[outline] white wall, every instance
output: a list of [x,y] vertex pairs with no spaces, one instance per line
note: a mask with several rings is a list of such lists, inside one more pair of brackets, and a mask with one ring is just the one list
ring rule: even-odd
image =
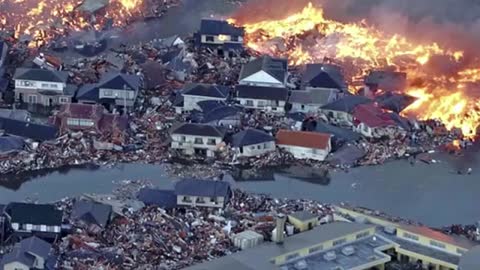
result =
[[[15,88],[29,89],[36,90],[52,90],[62,92],[66,86],[67,85],[63,83],[51,82],[42,81],[22,80],[15,80]],[[26,82],[29,85],[25,85]]]
[[353,130],[360,133],[364,136],[369,138],[373,137],[373,129],[371,128],[365,124],[364,123],[360,123],[359,125],[353,128]]
[[[304,104],[298,103],[294,102],[296,103],[290,103],[292,104],[292,108],[291,112],[295,112],[312,113],[316,113],[320,107],[319,105]],[[303,108],[302,106],[303,104]]]
[[[225,202],[225,198],[223,197],[216,197],[216,202],[212,202],[210,197],[203,197],[189,196],[177,195],[177,205],[192,206],[206,207],[210,207],[223,208]],[[199,202],[198,203],[197,198],[201,198],[205,202]],[[183,200],[187,197],[190,201],[188,202]]]
[[[277,107],[276,102],[277,101],[266,100],[256,99],[242,98],[238,98],[236,99],[241,102],[239,103],[246,108],[256,109],[281,113],[285,113],[284,112],[285,101],[279,101],[279,105]],[[247,101],[252,101],[254,105],[247,105]]]
[[[232,41],[232,37],[229,35],[202,35],[201,38],[201,43],[210,44],[218,44],[231,43],[235,43],[242,44],[243,42],[243,38],[240,36],[238,36],[238,41]],[[213,42],[205,40],[207,36],[212,36],[214,37],[214,41]]]
[[184,96],[184,108],[183,106],[184,111],[190,111],[196,109],[196,110],[200,110],[200,107],[198,106],[198,102],[202,101],[211,100],[215,100],[224,101],[227,99],[225,98],[206,97],[204,96],[186,95],[182,95]]
[[29,270],[29,268],[28,266],[18,262],[11,262],[13,263],[6,264],[4,265],[2,270]]
[[[172,134],[172,148],[177,149],[193,149],[191,148],[204,149],[211,150],[213,151],[217,149],[217,145],[221,143],[223,138],[218,137],[198,136],[187,135],[177,134]],[[204,141],[203,142],[202,144],[196,144],[195,142],[195,138],[200,138]],[[215,144],[211,145],[207,144],[207,143],[209,139],[211,139],[215,140]]]
[[261,155],[268,152],[276,150],[275,149],[275,144],[274,140],[269,142],[256,144],[242,147],[241,148],[243,148],[243,153],[240,152],[240,148],[234,148],[234,149],[239,157],[249,157]]
[[295,158],[300,159],[311,159],[321,161],[325,160],[331,149],[330,142],[329,145],[327,149],[314,149],[296,146],[284,145],[279,144],[278,146],[284,149],[292,154]]
[[126,93],[126,99],[129,100],[134,100],[136,97],[136,92],[132,90],[124,90],[112,89],[108,89],[100,88],[99,91],[99,98],[119,99],[124,99]]
[[239,81],[239,84],[244,85],[266,86],[267,87],[283,87],[285,86],[285,82],[280,81],[274,78],[274,77],[262,70],[249,76]]

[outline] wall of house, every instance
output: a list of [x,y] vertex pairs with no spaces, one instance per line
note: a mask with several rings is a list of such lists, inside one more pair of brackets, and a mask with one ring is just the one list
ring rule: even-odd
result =
[[276,143],[273,141],[262,143],[251,145],[241,147],[242,149],[238,148],[234,148],[237,154],[237,156],[242,157],[249,157],[261,155],[271,151],[275,151],[275,144]]
[[284,149],[292,154],[295,158],[300,159],[311,159],[321,161],[325,160],[331,149],[331,148],[330,144],[327,149],[315,149],[303,147],[287,145],[283,145],[279,144],[278,146]]
[[318,225],[319,221],[318,218],[313,218],[309,220],[304,220],[304,221],[297,219],[296,218],[292,216],[288,216],[288,220],[293,226],[301,231],[301,232],[306,231],[310,229],[310,227],[314,227]]
[[[217,150],[217,145],[222,142],[223,138],[219,137],[198,136],[178,134],[172,134],[172,138],[171,149],[185,149],[185,154],[189,155],[193,155],[195,149],[203,149],[207,150],[207,156],[212,156],[213,152]],[[202,139],[202,143],[195,143],[195,139]],[[214,140],[209,145],[208,141],[210,140]]]
[[26,224],[12,223],[11,225],[13,230],[21,232],[39,232],[56,233],[60,233],[61,231],[61,227],[59,226],[52,226],[33,224]]
[[294,102],[296,103],[290,103],[292,104],[292,108],[291,112],[296,112],[311,113],[315,113],[319,111],[320,105],[304,104]]
[[204,96],[186,95],[182,95],[184,96],[184,106],[183,110],[186,111],[190,111],[196,109],[196,110],[200,110],[200,108],[197,103],[201,101],[213,100],[224,101],[227,99],[225,98],[206,97]]
[[[239,84],[244,85],[262,86],[267,87],[277,87],[281,88],[285,87],[285,81],[280,81],[275,78],[269,74],[262,70],[249,76],[239,81]],[[285,78],[287,77],[286,75]]]
[[241,121],[239,117],[231,117],[233,118],[228,117],[227,118],[219,120],[209,122],[206,124],[217,126],[230,127],[228,126],[237,127],[241,125]]
[[50,82],[42,81],[22,80],[15,80],[15,88],[29,89],[36,90],[51,90],[56,91],[63,92],[66,86],[66,83]]
[[329,116],[333,116],[335,122],[340,123],[348,125],[353,125],[353,116],[350,114],[346,112],[340,111],[324,110],[322,109],[323,112]]
[[2,270],[30,270],[30,268],[26,265],[22,263],[18,262],[13,262],[4,265]]
[[223,208],[225,203],[225,198],[220,196],[216,197],[205,197],[193,196],[177,195],[177,205],[189,206],[196,207],[194,206],[202,207],[206,207]]
[[125,90],[100,88],[99,91],[99,99],[103,98],[115,100],[117,105],[120,106],[124,105],[125,102],[127,106],[132,106],[133,102],[136,98],[137,94],[137,92],[132,90]]
[[241,102],[239,103],[246,108],[264,110],[262,111],[267,111],[279,113],[284,113],[285,111],[285,101],[278,101],[278,106],[276,101],[269,100],[255,99],[243,98],[239,98],[237,99]]
[[[238,37],[238,41],[232,41],[232,36],[228,35],[201,35],[201,43],[208,44],[216,44],[220,45],[226,43],[233,43],[242,44],[243,42],[243,37],[239,36]],[[207,41],[207,36],[209,36],[213,37],[213,41]]]
[[20,96],[23,95],[23,102],[28,103],[35,104],[39,104],[44,106],[48,106],[51,102],[52,106],[69,103],[71,102],[71,96],[62,95],[62,92],[59,92],[59,95],[43,95],[38,92],[39,91],[35,89],[15,88],[15,99],[20,101]]
[[272,258],[271,260],[274,264],[279,265],[283,264],[288,261],[295,258],[307,256],[314,253],[321,251],[330,249],[334,247],[334,243],[340,240],[344,243],[337,245],[342,245],[348,243],[350,243],[357,240],[357,235],[363,235],[368,232],[368,235],[363,236],[362,238],[372,236],[375,232],[374,227],[364,230],[360,230],[356,232],[351,234],[347,234],[344,236],[332,239],[328,241],[323,242],[294,251]]
[[[460,256],[464,254],[464,253],[468,250],[464,248],[459,246],[453,245],[447,242],[443,242],[418,234],[413,233],[408,231],[401,228],[397,228],[396,234],[397,236],[398,237],[408,241],[410,241],[432,248],[440,250],[444,252],[447,252],[453,255],[457,255]],[[438,242],[439,242],[445,246],[446,247],[442,248],[432,245],[431,241]],[[414,240],[410,238],[407,237],[407,235],[412,235],[416,236],[419,240]]]

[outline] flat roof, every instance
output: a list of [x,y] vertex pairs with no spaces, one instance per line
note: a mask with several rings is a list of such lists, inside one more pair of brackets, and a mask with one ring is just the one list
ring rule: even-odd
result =
[[319,217],[320,216],[311,213],[307,211],[300,211],[288,215],[290,218],[290,216],[301,221],[308,221]]
[[[377,236],[372,235],[372,236],[340,246],[334,249],[328,249],[290,262],[285,265],[287,270],[296,270],[295,264],[301,261],[305,262],[308,270],[318,270],[335,269],[335,267],[343,267],[340,269],[353,269],[370,263],[377,262],[379,264],[386,261],[390,261],[390,256],[381,252],[375,252],[375,249],[384,246],[394,243],[385,240]],[[324,255],[330,251],[335,251],[336,258],[331,261],[324,260]],[[346,255],[342,253],[342,249],[348,246],[352,246],[355,250],[354,253],[350,255]]]
[[270,260],[276,257],[305,248],[311,247],[328,241],[361,231],[375,227],[374,225],[370,225],[357,223],[341,222],[335,222],[318,226],[311,230],[291,236],[286,238],[283,244],[279,245],[275,243],[269,242],[250,249],[245,250],[240,252],[186,268],[189,270],[214,270],[227,269],[232,270],[243,269],[247,270],[252,269],[262,269],[262,270],[277,269],[280,267],[270,262]]
[[462,236],[450,235],[444,233],[430,228],[425,226],[421,226],[407,225],[401,224],[399,228],[428,238],[460,247],[467,249],[471,249],[478,244]]

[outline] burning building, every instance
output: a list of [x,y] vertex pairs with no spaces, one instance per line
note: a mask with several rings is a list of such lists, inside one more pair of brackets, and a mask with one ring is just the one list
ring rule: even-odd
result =
[[[420,119],[437,119],[442,121],[448,129],[459,128],[467,138],[474,136],[480,123],[479,101],[471,95],[468,86],[480,80],[479,60],[465,61],[465,53],[460,50],[443,48],[439,43],[419,43],[397,34],[387,34],[364,21],[356,23],[345,23],[325,18],[323,9],[310,3],[298,12],[288,15],[281,19],[275,19],[253,22],[244,18],[240,21],[235,20],[235,16],[229,21],[245,28],[245,43],[247,47],[259,53],[288,58],[291,65],[300,65],[311,63],[334,63],[342,66],[348,81],[350,91],[356,92],[365,86],[365,78],[373,70],[386,70],[406,75],[405,86],[396,87],[401,92],[417,98],[403,113],[408,116],[414,116]],[[458,67],[454,72],[445,73],[433,71],[432,67],[438,59],[444,59]],[[390,89],[378,89],[381,94]]]

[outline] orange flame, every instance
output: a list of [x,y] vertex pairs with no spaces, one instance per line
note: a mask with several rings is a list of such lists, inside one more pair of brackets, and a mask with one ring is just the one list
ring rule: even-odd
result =
[[[288,57],[291,64],[296,65],[315,62],[323,62],[325,58],[334,59],[339,62],[352,64],[354,70],[351,76],[350,83],[356,82],[371,70],[396,66],[396,70],[406,72],[410,87],[405,92],[419,99],[406,109],[406,114],[412,114],[421,119],[440,119],[449,130],[455,127],[461,129],[465,137],[473,137],[480,122],[480,114],[477,110],[480,104],[477,100],[468,97],[465,91],[465,83],[480,81],[480,67],[471,67],[461,71],[451,77],[443,76],[433,76],[426,71],[426,65],[433,55],[443,55],[459,63],[464,56],[462,51],[449,50],[441,47],[438,43],[424,44],[419,44],[399,35],[388,35],[369,25],[364,21],[357,23],[344,23],[332,20],[326,19],[322,9],[314,6],[310,3],[302,10],[283,19],[244,24],[246,35],[247,46],[252,49],[261,53],[284,57]],[[418,81],[422,81],[422,87],[414,87]],[[235,19],[230,19],[230,23],[235,23]]]

